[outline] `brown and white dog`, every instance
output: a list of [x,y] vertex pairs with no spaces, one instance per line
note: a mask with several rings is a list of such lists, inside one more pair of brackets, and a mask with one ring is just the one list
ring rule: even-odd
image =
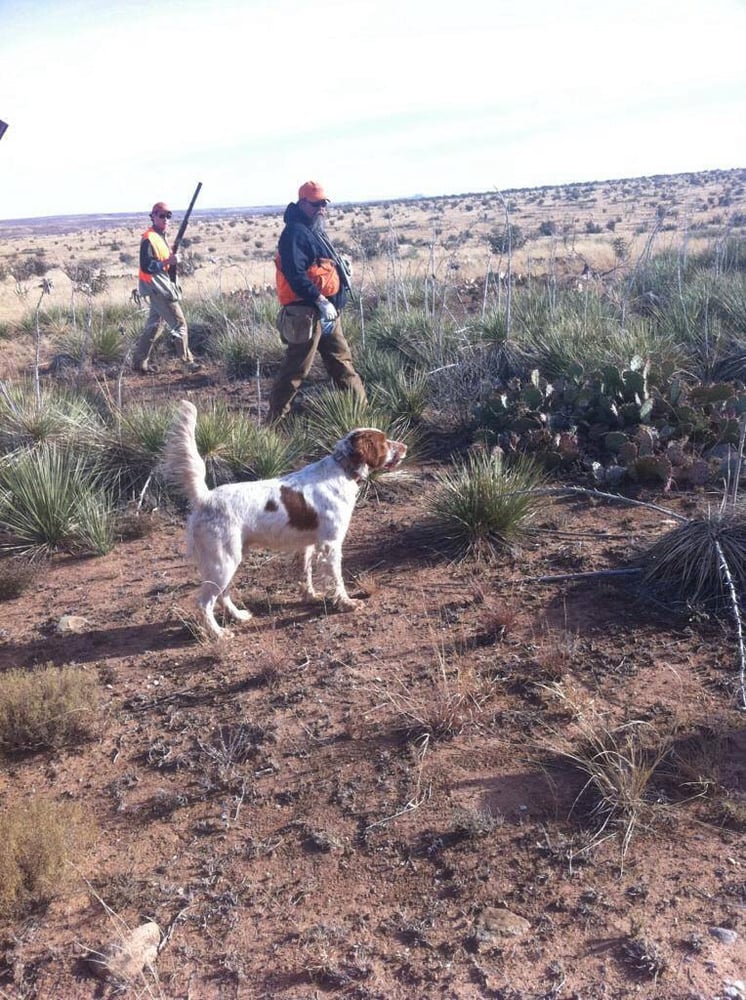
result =
[[359,487],[372,471],[393,470],[405,457],[407,445],[387,439],[384,433],[374,428],[359,428],[348,433],[325,458],[280,478],[222,485],[211,491],[206,484],[206,467],[196,447],[195,434],[197,410],[191,402],[183,400],[168,436],[163,463],[168,476],[182,488],[193,508],[187,523],[188,551],[198,567],[201,583],[196,600],[204,615],[208,629],[217,638],[227,633],[214,618],[216,603],[235,621],[247,621],[252,613],[235,607],[229,593],[230,584],[246,550],[252,546],[279,551],[302,553],[304,576],[304,597],[317,598],[312,579],[314,562],[327,566],[334,585],[332,598],[338,608],[350,610],[361,604],[348,596],[342,576],[342,546],[349,526]]

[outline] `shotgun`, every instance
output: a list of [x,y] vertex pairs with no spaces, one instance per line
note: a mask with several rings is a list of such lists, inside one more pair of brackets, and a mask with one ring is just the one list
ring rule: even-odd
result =
[[[172,253],[176,254],[185,232],[195,203],[203,184],[199,181],[195,190],[186,212],[183,218],[172,246]],[[175,263],[169,267],[169,277],[172,282],[176,282],[177,272],[177,265]]]
[[322,243],[334,264],[339,274],[341,286],[347,293],[351,301],[354,301],[354,295],[350,281],[350,274],[349,267],[344,259],[338,252],[324,232],[316,232]]

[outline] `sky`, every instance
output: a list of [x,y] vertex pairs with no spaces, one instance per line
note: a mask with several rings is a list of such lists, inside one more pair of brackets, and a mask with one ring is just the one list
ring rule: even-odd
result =
[[490,191],[746,166],[746,0],[313,0],[0,0],[0,117],[9,127],[0,141],[0,219],[147,211],[157,199],[177,210],[187,205],[198,180],[203,183],[198,208],[224,208],[287,204],[305,179],[320,180],[332,201],[358,201]]

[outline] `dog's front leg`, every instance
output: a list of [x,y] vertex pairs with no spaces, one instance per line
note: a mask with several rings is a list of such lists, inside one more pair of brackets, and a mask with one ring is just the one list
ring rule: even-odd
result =
[[350,597],[345,586],[342,574],[342,548],[341,543],[328,543],[325,547],[326,560],[329,566],[334,586],[332,597],[333,602],[338,609],[349,611],[364,607],[364,602]]
[[305,599],[312,600],[317,599],[318,595],[313,585],[313,566],[316,554],[316,545],[310,545],[304,549],[302,558],[303,570],[303,595]]

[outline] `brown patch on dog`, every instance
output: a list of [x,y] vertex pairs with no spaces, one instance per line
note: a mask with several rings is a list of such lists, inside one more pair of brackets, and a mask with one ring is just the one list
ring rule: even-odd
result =
[[282,503],[285,507],[287,512],[289,525],[298,530],[313,530],[318,527],[319,519],[316,511],[308,505],[302,493],[283,485],[280,489]]
[[265,506],[265,510],[270,512],[274,512],[278,510],[278,504],[271,498],[267,500]]
[[375,470],[383,467],[386,461],[388,451],[385,434],[377,430],[362,430],[353,433],[350,439],[351,457],[353,463],[358,467],[365,464],[370,468]]

